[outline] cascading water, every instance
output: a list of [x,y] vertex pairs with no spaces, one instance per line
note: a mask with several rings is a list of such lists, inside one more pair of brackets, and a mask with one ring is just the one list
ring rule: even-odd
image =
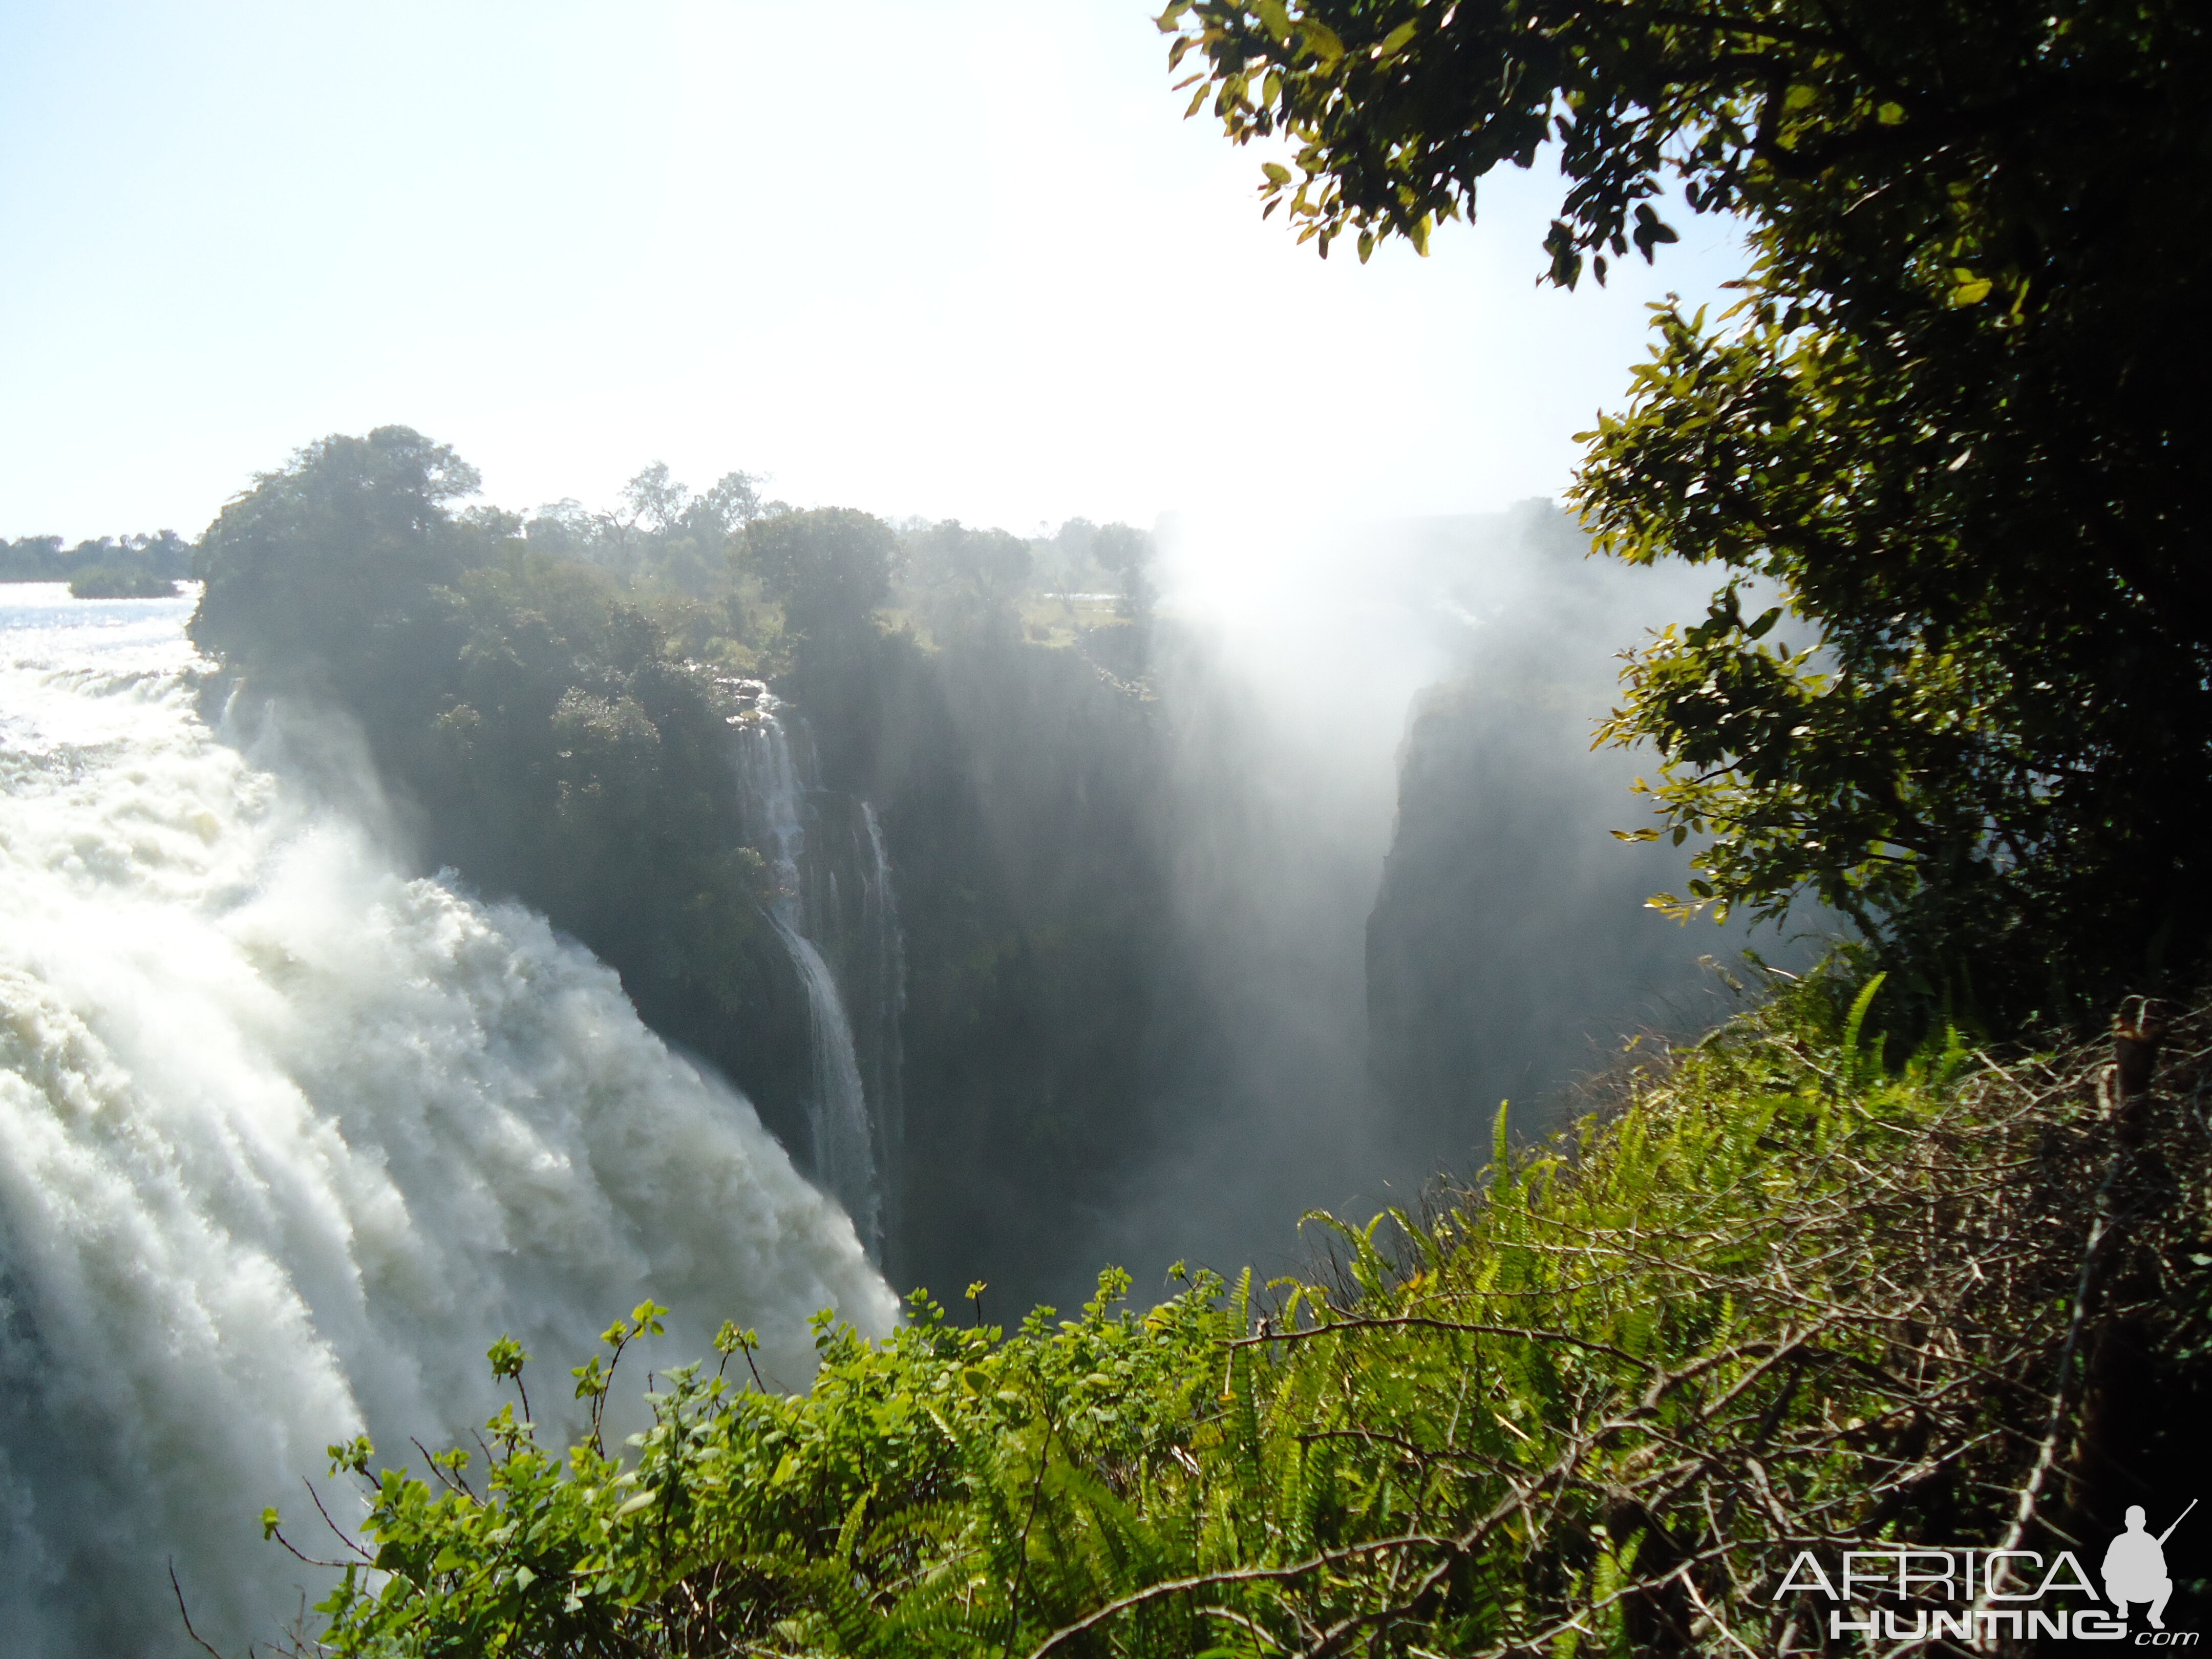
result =
[[[881,1260],[887,1219],[887,1180],[900,1135],[898,1013],[903,997],[903,962],[889,865],[872,809],[860,804],[866,854],[844,860],[809,848],[807,823],[813,812],[815,766],[806,727],[781,701],[755,684],[752,712],[740,722],[738,757],[750,836],[770,855],[777,892],[769,916],[793,960],[805,994],[811,1038],[807,1118],[812,1174],[848,1208],[875,1260]],[[857,868],[860,889],[858,915],[848,918],[839,865]],[[857,1041],[849,1007],[864,1011],[865,1038]],[[843,985],[824,949],[847,958]]]
[[[870,1037],[860,1059],[879,1146],[888,1170],[897,1170],[904,1138],[901,1018],[905,1004],[904,948],[889,861],[881,828],[873,807],[864,801],[860,805],[868,860],[863,872],[860,933],[863,947],[857,969],[863,980],[860,995],[874,1014],[868,1029]],[[893,1231],[899,1218],[892,1211],[896,1186],[886,1188],[884,1231]]]
[[262,1506],[303,1511],[302,1476],[322,1477],[325,1443],[366,1431],[388,1451],[459,1437],[497,1407],[483,1350],[509,1330],[556,1376],[588,1352],[606,1321],[649,1294],[678,1311],[645,1366],[697,1358],[724,1317],[759,1328],[773,1380],[800,1387],[812,1364],[805,1316],[827,1305],[869,1331],[888,1329],[896,1309],[845,1214],[798,1175],[741,1096],[669,1052],[637,1019],[611,971],[519,906],[477,904],[443,881],[404,879],[358,825],[218,741],[194,713],[197,665],[181,629],[191,600],[77,602],[46,585],[0,588],[0,1633],[10,1659],[173,1653],[184,1646],[164,1567],[172,1562],[201,1631],[230,1648],[272,1633],[315,1577],[259,1537]]

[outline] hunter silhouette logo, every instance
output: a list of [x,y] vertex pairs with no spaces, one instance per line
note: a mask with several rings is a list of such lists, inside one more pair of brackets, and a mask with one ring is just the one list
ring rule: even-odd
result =
[[2153,1629],[2164,1630],[2163,1613],[2173,1589],[2162,1552],[2164,1542],[2197,1504],[2195,1498],[2165,1531],[2154,1537],[2147,1532],[2146,1511],[2141,1505],[2130,1506],[2125,1515],[2126,1530],[2111,1540],[2104,1559],[2101,1573],[2108,1596],[2122,1619],[2127,1618],[2131,1602],[2149,1603],[2148,1622]]

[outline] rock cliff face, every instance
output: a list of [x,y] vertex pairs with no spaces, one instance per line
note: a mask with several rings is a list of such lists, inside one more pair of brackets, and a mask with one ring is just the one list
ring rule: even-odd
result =
[[1643,755],[1590,748],[1592,729],[1613,701],[1618,653],[1662,621],[1695,613],[1694,595],[1643,572],[1583,559],[1583,544],[1561,514],[1524,511],[1501,526],[1522,580],[1474,629],[1463,671],[1418,698],[1401,753],[1398,823],[1366,936],[1370,1074],[1379,1103],[1413,1163],[1470,1171],[1486,1160],[1498,1106],[1509,1098],[1516,1133],[1542,1133],[1560,1124],[1570,1085],[1610,1066],[1635,1032],[1698,1030],[1724,1012],[1725,981],[1702,963],[1735,964],[1747,944],[1768,960],[1795,966],[1816,951],[1808,931],[1675,922],[1644,906],[1650,895],[1684,885],[1686,853],[1663,842],[1623,843],[1607,832],[1644,823],[1647,811],[1629,786],[1656,763]]
[[[1171,1038],[1159,1015],[1172,965],[1169,899],[1159,854],[1164,738],[1152,704],[1103,675],[1085,653],[998,641],[933,654],[896,634],[805,664],[776,687],[811,738],[800,793],[805,844],[795,874],[806,935],[834,974],[851,1030],[853,1062],[876,1132],[885,1270],[897,1285],[925,1284],[948,1300],[978,1277],[992,1282],[994,1309],[1079,1297],[1094,1270],[1085,1218],[1104,1211],[1131,1157],[1147,1145],[1146,1115]],[[808,1042],[801,1028],[775,1019],[750,1048],[739,1079],[791,1146],[808,1145],[812,1066],[792,1060]]]
[[1638,808],[1626,793],[1634,764],[1617,754],[1589,753],[1583,710],[1515,696],[1470,677],[1431,692],[1413,721],[1403,754],[1400,824],[1368,929],[1367,981],[1371,1072],[1377,1092],[1412,1146],[1462,1171],[1482,1161],[1498,1103],[1510,1097],[1516,1131],[1536,1133],[1555,1125],[1559,1092],[1578,1077],[1603,1068],[1638,1028],[1675,1028],[1710,1015],[1711,990],[1698,958],[1740,948],[1706,923],[1685,928],[1641,906],[1650,893],[1679,884],[1680,855],[1667,847],[1617,842],[1605,830],[1634,823]]
[[804,1002],[805,1044],[796,1116],[797,1152],[817,1182],[846,1206],[873,1259],[880,1261],[896,1228],[894,1212],[902,1133],[900,1018],[903,1003],[903,951],[890,864],[872,808],[863,799],[823,788],[811,734],[802,715],[754,682],[740,682],[734,758],[746,831],[769,877],[767,919],[793,971]]

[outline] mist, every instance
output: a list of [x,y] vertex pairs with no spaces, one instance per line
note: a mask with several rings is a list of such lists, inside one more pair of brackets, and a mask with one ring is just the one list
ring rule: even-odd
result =
[[1194,515],[1163,524],[1155,682],[1173,734],[1173,889],[1178,933],[1213,1030],[1167,1090],[1159,1144],[1138,1160],[1086,1244],[1154,1284],[1170,1261],[1289,1269],[1309,1257],[1295,1218],[1316,1207],[1357,1223],[1487,1163],[1496,1110],[1510,1099],[1512,1132],[1522,1140],[1551,1133],[1597,1103],[1575,1090],[1617,1063],[1627,1042],[1701,1030],[1729,1007],[1727,969],[1747,945],[1778,965],[1800,964],[1821,948],[1816,918],[1759,930],[1669,921],[1643,901],[1684,882],[1688,851],[1615,840],[1646,812],[1628,787],[1649,759],[1590,745],[1615,689],[1620,655],[1655,628],[1700,617],[1709,586],[1698,573],[1595,560],[1563,510],[1536,498],[1499,514],[1313,524]]

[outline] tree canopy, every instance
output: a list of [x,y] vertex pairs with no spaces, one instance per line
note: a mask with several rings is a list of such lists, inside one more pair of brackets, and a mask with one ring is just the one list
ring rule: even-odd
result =
[[856,508],[830,507],[782,514],[756,520],[747,526],[742,554],[784,609],[788,629],[817,637],[865,628],[876,608],[888,599],[896,547],[896,534],[888,524]]
[[143,586],[147,592],[168,592],[171,580],[191,574],[194,550],[171,529],[155,533],[87,538],[65,550],[59,536],[33,536],[0,543],[0,583],[88,580],[92,585]]
[[362,436],[333,434],[301,449],[284,467],[257,477],[253,488],[228,502],[202,538],[201,563],[208,584],[191,627],[195,643],[251,674],[285,680],[336,680],[340,690],[353,691],[386,679],[379,642],[422,613],[432,586],[456,581],[465,566],[487,556],[444,504],[477,493],[481,477],[451,449],[403,426],[386,426]]
[[1015,613],[1034,568],[1035,556],[1027,543],[1001,529],[971,529],[955,520],[944,520],[912,533],[906,564],[907,582],[921,601],[921,610],[934,634],[942,639],[957,636],[1009,642],[1020,637],[1020,625]]
[[1625,410],[1600,422],[1575,493],[1601,549],[1637,562],[1668,556],[1715,565],[1725,582],[1706,617],[1637,652],[1607,736],[1657,746],[1659,834],[1713,836],[1680,908],[1779,910],[1806,890],[1851,915],[1895,963],[2006,1018],[2070,1009],[2198,966],[2211,916],[2204,823],[2212,799],[2212,647],[2189,574],[2206,526],[2186,432],[2206,362],[2202,88],[2208,54],[2203,15],[2183,5],[2093,0],[2031,9],[1976,0],[1176,0],[1159,20],[1232,140],[1284,144],[1291,164],[1263,162],[1262,198],[1320,246],[1401,236],[1424,248],[1438,219],[1473,216],[1482,176],[1553,153],[1563,185],[1542,270],[1563,286],[1676,239],[1662,210],[1739,215],[1750,242],[1741,300],[1718,318],[1666,304]]

